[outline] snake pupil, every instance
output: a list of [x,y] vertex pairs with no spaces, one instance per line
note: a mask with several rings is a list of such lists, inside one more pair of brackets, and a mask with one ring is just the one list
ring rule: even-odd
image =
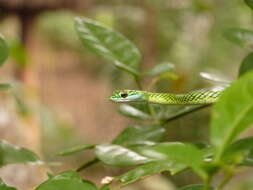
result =
[[123,93],[119,95],[123,98],[125,98],[129,95],[127,93]]

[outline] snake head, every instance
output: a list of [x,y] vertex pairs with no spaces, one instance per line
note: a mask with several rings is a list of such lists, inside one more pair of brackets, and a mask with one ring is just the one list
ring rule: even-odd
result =
[[144,101],[144,94],[142,92],[134,90],[116,90],[109,99],[114,102],[133,102]]

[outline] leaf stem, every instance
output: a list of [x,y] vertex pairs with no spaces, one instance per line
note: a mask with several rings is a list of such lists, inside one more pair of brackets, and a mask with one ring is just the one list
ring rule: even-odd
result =
[[143,88],[139,77],[135,77],[135,81],[139,90],[142,90]]
[[232,167],[226,169],[226,171],[225,175],[223,179],[216,189],[217,190],[222,190],[226,184],[230,181],[234,174],[234,167],[236,166],[232,166]]
[[189,114],[200,110],[205,108],[211,106],[211,104],[207,104],[198,106],[194,107],[191,107],[191,108],[184,111],[178,113],[170,117],[162,122],[163,126],[164,125],[169,122],[173,121]]
[[96,158],[93,158],[95,159],[88,161],[90,162],[85,163],[79,167],[79,168],[75,171],[80,172],[85,169],[99,162],[100,161]]
[[212,179],[212,176],[209,175],[205,181],[204,186],[204,190],[209,190]]

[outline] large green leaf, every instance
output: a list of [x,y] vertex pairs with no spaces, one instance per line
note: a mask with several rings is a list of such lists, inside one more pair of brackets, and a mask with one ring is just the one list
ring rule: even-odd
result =
[[164,171],[170,171],[172,175],[186,168],[185,165],[181,164],[177,164],[172,162],[164,161],[154,161],[156,162],[151,162],[143,165],[131,170],[116,178],[118,180],[123,183],[121,185],[128,185],[126,184],[132,183],[138,180],[151,175],[163,172]]
[[125,129],[119,134],[113,142],[115,144],[124,145],[122,146],[141,145],[148,145],[151,143],[153,146],[154,142],[159,142],[163,140],[164,139],[166,130],[162,127],[153,125],[151,126],[132,126]]
[[25,148],[20,148],[22,147],[15,146],[5,141],[0,141],[0,167],[8,164],[21,163],[28,163],[30,162],[37,163],[35,162],[39,163],[38,157],[35,154],[29,150]]
[[4,38],[0,33],[0,66],[4,63],[7,58],[9,53],[8,48],[8,47]]
[[239,69],[239,76],[241,76],[248,72],[253,70],[253,52],[252,52],[246,56],[242,62]]
[[249,72],[243,76],[237,81],[234,83],[223,93],[218,102],[214,107],[213,110],[211,124],[211,141],[214,146],[216,150],[216,161],[219,161],[221,158],[223,153],[229,144],[248,127],[253,123],[253,87],[252,89],[253,83],[253,72]]
[[253,9],[253,0],[244,0],[245,3],[252,9]]
[[185,167],[189,167],[193,169],[197,174],[203,178],[207,177],[205,172],[202,166],[204,158],[204,155],[202,151],[198,149],[194,146],[190,144],[186,144],[177,142],[174,142],[170,143],[161,143],[152,147],[145,148],[142,150],[140,150],[140,153],[145,156],[151,158],[161,160],[165,160],[170,163],[179,165],[184,165]]
[[84,46],[91,51],[104,58],[112,62],[115,66],[128,72],[134,75],[139,75],[139,67],[141,59],[141,55],[139,51],[133,43],[131,42],[121,34],[109,28],[104,26],[94,20],[77,18],[75,20],[75,27],[78,34]]
[[124,167],[128,166],[132,166],[140,164],[143,164],[152,161],[152,160],[139,154],[136,152],[126,148],[122,146],[109,144],[104,144],[100,145],[97,145],[95,149],[95,152],[98,159],[99,159],[106,164],[114,166]]
[[245,29],[239,28],[228,28],[224,33],[224,37],[230,41],[238,45],[243,46],[252,46],[253,44],[253,31]]
[[18,190],[16,188],[8,186],[0,179],[0,190]]
[[82,179],[76,172],[72,171],[66,171],[60,174],[50,178],[46,181],[37,187],[35,190],[98,190],[96,186],[92,183],[88,181]]
[[135,107],[127,104],[123,104],[119,105],[119,112],[124,115],[129,117],[143,120],[148,120],[152,119],[152,117],[146,113]]
[[214,190],[212,189],[214,188],[210,187],[207,189],[206,189],[204,185],[188,185],[190,186],[186,186],[178,189],[179,190]]
[[85,150],[92,149],[96,146],[95,145],[87,144],[83,145],[81,145],[73,147],[59,153],[58,154],[58,155],[65,156],[71,155],[77,153],[81,152]]

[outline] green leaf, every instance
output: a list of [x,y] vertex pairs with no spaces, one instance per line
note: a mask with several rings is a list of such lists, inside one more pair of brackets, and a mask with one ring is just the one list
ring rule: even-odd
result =
[[37,156],[32,152],[30,150],[13,145],[5,141],[0,141],[0,167],[8,164],[21,163],[28,163],[30,162],[37,163],[35,162],[40,163]]
[[145,72],[144,71],[144,75],[155,76],[165,73],[167,73],[173,70],[174,69],[174,65],[170,63],[160,63],[162,64],[158,64],[156,65],[152,68]]
[[188,185],[190,186],[186,186],[178,189],[179,190],[214,190],[212,189],[214,188],[210,187],[207,189],[206,189],[204,185]]
[[54,177],[52,173],[47,172],[47,176],[49,179],[53,177]]
[[9,52],[7,44],[3,36],[0,34],[0,66],[2,66],[5,61],[8,57]]
[[16,188],[8,186],[5,184],[4,183],[1,178],[0,181],[0,190],[18,190]]
[[253,161],[252,157],[248,157],[244,159],[240,164],[240,166],[242,166],[253,167]]
[[132,126],[123,130],[116,138],[113,142],[113,144],[117,144],[125,146],[140,145],[140,144],[145,145],[154,145],[154,142],[159,142],[163,140],[164,139],[166,130],[162,127],[158,126]]
[[78,153],[85,150],[89,149],[93,149],[95,146],[96,145],[84,144],[86,145],[81,145],[74,147],[71,148],[66,150],[59,153],[58,154],[58,155],[65,156],[71,155],[77,153]]
[[150,176],[154,174],[160,173],[164,171],[170,171],[172,175],[179,172],[186,168],[185,165],[172,163],[173,162],[163,161],[154,161],[156,162],[151,162],[143,165],[131,170],[116,178],[118,180],[123,183],[121,185],[121,186],[128,185],[126,184],[132,183],[136,181],[145,177]]
[[66,171],[62,173],[53,177],[44,182],[35,189],[36,190],[78,190],[98,190],[96,186],[92,183],[88,181],[82,179],[76,172],[72,171]]
[[246,56],[242,62],[239,69],[239,76],[241,76],[248,72],[253,70],[253,52],[252,52]]
[[119,112],[124,115],[132,118],[140,119],[144,120],[148,120],[152,119],[151,116],[144,112],[143,112],[140,110],[130,105],[126,104],[122,104],[120,105],[119,106]]
[[6,84],[2,83],[1,85],[0,83],[0,91],[3,90],[7,90],[11,88],[11,85],[10,84]]
[[139,67],[141,59],[141,55],[139,51],[136,46],[121,34],[93,20],[87,19],[75,18],[75,27],[78,34],[84,46],[91,51],[104,58],[112,62],[115,66],[132,74],[136,76],[139,75]]
[[224,161],[233,160],[239,162],[247,157],[251,150],[252,150],[253,146],[253,137],[249,137],[247,138],[241,139],[235,142],[229,146],[222,157],[222,158]]
[[105,185],[103,186],[98,190],[110,190],[109,186],[107,185]]
[[253,9],[253,0],[244,0],[245,3],[252,9]]
[[215,148],[216,154],[215,158],[217,162],[221,159],[223,153],[230,143],[247,128],[253,123],[253,87],[252,89],[253,83],[253,72],[249,72],[243,76],[237,81],[232,84],[229,88],[224,91],[218,102],[214,106],[212,115],[211,126],[211,141]]
[[171,72],[166,72],[161,74],[156,78],[156,82],[160,81],[161,80],[166,79],[169,80],[167,79],[176,80],[179,78],[178,75],[175,74]]
[[209,81],[209,82],[220,83],[222,85],[226,85],[231,83],[231,80],[226,78],[226,77],[218,73],[213,73],[201,72],[199,73],[202,78]]
[[238,45],[243,46],[252,46],[253,44],[253,31],[245,29],[239,28],[230,28],[226,30],[225,29],[224,36],[225,38],[230,41]]
[[197,149],[197,148],[190,144],[186,144],[177,142],[174,142],[170,143],[161,143],[152,147],[148,147],[141,150],[140,151],[141,154],[147,157],[156,159],[165,160],[172,163],[173,164],[180,164],[186,166],[184,167],[189,167],[193,169],[197,174],[203,178],[207,177],[205,172],[202,166],[204,158],[204,155],[201,150]]
[[106,164],[114,166],[124,167],[128,166],[132,166],[146,163],[152,161],[152,160],[139,154],[138,153],[126,148],[122,146],[109,144],[104,144],[100,145],[97,145],[95,149],[95,151],[97,158]]

